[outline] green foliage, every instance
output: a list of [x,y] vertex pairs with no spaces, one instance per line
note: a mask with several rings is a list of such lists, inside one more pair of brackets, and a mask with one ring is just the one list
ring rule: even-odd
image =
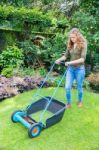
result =
[[[90,90],[90,85],[88,80],[86,79],[88,78],[86,78],[83,83],[84,90],[85,89]],[[75,80],[73,83],[73,88],[77,89],[77,84]]]
[[[70,20],[70,25],[71,27],[75,26],[78,27],[86,38],[88,42],[88,49],[86,63],[93,65],[96,65],[98,62],[99,58],[99,56],[97,56],[98,58],[95,58],[95,56],[98,52],[99,43],[99,39],[98,34],[99,34],[98,27],[98,21],[97,23],[98,16],[97,11],[95,7],[95,4],[91,1],[89,0],[87,3],[83,4],[83,7],[82,5],[80,9],[79,7],[79,11],[76,11]],[[87,7],[88,5],[88,9]],[[92,10],[93,7],[93,11]],[[92,60],[93,58],[93,62]],[[93,6],[92,5],[93,3]]]
[[9,66],[14,67],[14,68],[20,66],[23,62],[22,58],[23,60],[23,54],[22,49],[20,49],[16,46],[8,46],[10,47],[6,47],[8,48],[4,50],[3,51],[0,56],[0,66],[2,66],[2,68],[7,68],[8,67],[9,69]]
[[11,5],[19,7],[25,6],[26,7],[31,8],[33,3],[35,0],[1,0],[1,2],[0,0],[1,4],[5,4],[6,2],[6,5]]
[[[89,46],[88,44],[89,51],[89,56],[91,61],[92,57],[93,57],[94,61],[93,59],[92,64],[90,60],[91,66],[92,65],[97,65],[99,61],[98,49],[99,47],[99,32],[98,28],[99,24],[98,20],[99,16],[98,6],[99,2],[95,0],[91,1],[93,0],[88,0],[87,2],[84,0],[82,4],[80,10],[81,8],[84,13],[88,13],[89,15],[87,19],[92,18],[90,21],[88,20],[87,23],[89,21],[89,24],[88,23],[86,25],[88,29],[88,32],[85,30],[87,38],[88,38]],[[85,19],[86,18],[82,19],[85,20]],[[97,59],[96,57],[97,55]]]
[[41,11],[40,12],[38,8],[30,9],[28,9],[24,7],[19,8],[11,6],[5,6],[7,5],[1,6],[0,4],[0,26],[1,26],[0,28],[8,28],[20,30],[24,30],[25,21],[26,22],[28,22],[34,25],[34,24],[38,24],[38,26],[45,26],[43,27],[51,25],[51,18],[47,15],[48,16],[44,15]]
[[47,71],[44,67],[40,67],[42,68],[37,69],[37,72],[42,76],[46,76],[47,72]]
[[[53,77],[53,78],[48,80],[49,85],[53,87],[57,87],[62,78],[62,75],[61,75],[57,77]],[[65,87],[65,78],[64,78],[60,85],[60,87]]]
[[64,28],[69,26],[69,22],[68,19],[63,17],[64,18],[60,18],[63,16],[61,16],[57,22],[58,29],[59,28]]
[[[20,31],[25,31],[21,33],[24,35],[23,42],[18,46],[23,49],[24,58],[23,59],[25,68],[26,67],[34,66],[37,61],[37,60],[42,62],[46,65],[48,69],[51,64],[58,58],[62,56],[62,53],[64,53],[66,48],[67,34],[68,31],[73,27],[78,27],[82,33],[86,38],[88,42],[88,49],[86,63],[91,65],[92,69],[94,65],[97,66],[99,65],[99,57],[98,53],[99,41],[98,21],[99,13],[97,8],[98,2],[95,0],[88,0],[86,3],[86,0],[83,0],[80,5],[78,9],[73,12],[75,12],[71,17],[67,17],[63,14],[59,12],[59,9],[57,4],[60,3],[59,1],[45,0],[38,1],[34,0],[16,0],[10,0],[12,1],[6,0],[1,0],[0,11],[0,29]],[[31,37],[31,34],[36,31],[38,32],[34,34],[40,35],[40,32],[46,37],[41,47],[39,47],[35,45],[30,41]],[[11,44],[15,38],[8,38],[9,34],[7,37],[8,41],[4,43],[8,44],[6,45],[11,45]],[[37,2],[41,2],[42,7],[33,7],[33,5],[37,3]],[[47,34],[43,34],[43,33],[47,32],[51,33],[52,31],[56,36],[48,36]],[[1,63],[2,59],[1,58],[0,63],[2,67],[6,65],[6,61]],[[64,70],[59,66],[55,68],[59,70]]]
[[95,64],[98,68],[99,64],[99,53],[95,53],[94,56],[94,66]]
[[82,7],[83,11],[87,11],[88,12],[92,15],[96,17],[98,17],[99,13],[98,12],[98,8],[97,10],[99,2],[95,0],[88,0],[86,3],[86,0],[83,0],[83,2],[81,6],[81,9]]
[[42,0],[42,1],[44,5],[48,5],[50,3],[54,1],[52,0]]
[[[88,41],[89,44],[90,42],[89,47],[89,49],[94,47],[94,52],[95,51],[96,51],[98,45],[97,44],[98,44],[98,40],[97,31],[95,31],[96,24],[96,20],[95,20],[94,16],[92,16],[88,13],[86,13],[82,11],[78,12],[76,12],[73,16],[71,20],[71,26],[74,26],[72,25],[79,27],[77,28],[81,29],[82,33],[85,35]],[[94,46],[96,43],[96,47],[95,48]]]
[[10,46],[8,47],[4,50],[3,51],[0,56],[0,65],[2,69],[1,74],[7,77],[9,77],[13,75],[14,75],[14,71],[16,68],[20,68],[20,67],[23,63],[23,54],[22,49],[20,49],[16,46]]
[[0,33],[0,54],[1,52],[5,47],[6,43],[4,34],[1,30]]
[[1,71],[1,75],[8,77],[11,77],[13,74],[14,68],[9,66],[7,68],[3,68],[2,73]]
[[65,53],[66,47],[66,38],[63,34],[57,33],[55,37],[51,39],[49,38],[44,41],[43,46],[44,46],[42,52],[41,57],[42,55],[42,59],[46,60],[44,61],[49,63],[51,62],[54,62],[57,58],[61,56],[64,51]]
[[46,64],[50,64],[54,62],[58,57],[62,55],[63,51],[64,53],[66,48],[66,42],[65,44],[66,38],[66,37],[62,35],[64,34],[58,34],[57,32],[56,36],[51,39],[52,38],[47,38],[42,42],[42,46],[40,47],[37,46],[33,44],[34,43],[29,40],[25,40],[24,42],[20,42],[19,45],[19,47],[23,49],[24,59],[25,66],[29,67],[30,66],[34,65],[37,60],[37,59],[41,59],[43,63],[44,62]]
[[35,72],[34,68],[30,67],[19,67],[21,68],[17,68],[13,71],[13,75],[23,77],[28,76],[32,76],[36,73]]
[[[45,77],[47,73],[47,70],[43,67],[41,67],[35,70],[33,67],[21,67],[19,68],[15,68],[13,71],[12,75],[23,77],[28,76],[41,75],[39,76]],[[10,69],[9,68],[9,70],[10,70]],[[11,75],[10,74],[10,76],[11,76]]]
[[85,78],[83,85],[84,88],[88,90],[90,90],[90,84],[88,80],[86,79]]
[[20,46],[23,50],[24,58],[24,62],[27,67],[28,67],[34,64],[37,58],[37,55],[39,55],[39,48],[33,44],[34,43],[28,40],[25,41],[20,43]]
[[9,46],[16,45],[17,39],[15,34],[11,32],[3,32],[3,35],[5,43],[5,48],[4,49]]

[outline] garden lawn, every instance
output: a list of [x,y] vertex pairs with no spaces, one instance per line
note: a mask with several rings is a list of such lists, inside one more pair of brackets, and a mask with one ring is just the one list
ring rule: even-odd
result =
[[[10,118],[12,113],[16,110],[21,109],[23,109],[33,101],[32,97],[36,90],[31,90],[33,91],[26,92],[9,99],[3,100],[5,101],[0,102],[0,150],[99,150],[99,94],[92,93],[87,91],[85,91],[84,96],[84,107],[80,109],[77,106],[77,90],[73,90],[72,93],[73,102],[72,103],[72,108],[68,110],[66,110],[63,118],[62,121],[51,127],[47,129],[42,131],[40,135],[37,138],[31,139],[28,136],[28,130],[24,127],[21,124],[17,123],[16,124],[12,123]],[[65,93],[64,88],[59,88],[57,93],[56,98],[57,99],[61,101],[66,102],[65,97]],[[45,88],[47,89],[42,89],[41,94],[48,96],[52,93],[54,88]]]

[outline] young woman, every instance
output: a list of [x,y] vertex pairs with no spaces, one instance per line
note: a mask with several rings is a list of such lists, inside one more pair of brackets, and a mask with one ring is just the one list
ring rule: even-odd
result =
[[67,103],[66,108],[71,108],[71,100],[72,102],[71,96],[71,92],[72,84],[75,78],[77,84],[78,94],[78,106],[79,108],[82,107],[83,103],[82,104],[83,98],[83,88],[82,88],[85,75],[85,71],[84,62],[86,57],[87,47],[87,42],[86,40],[80,32],[79,29],[75,28],[73,28],[70,32],[69,34],[67,48],[66,53],[62,57],[55,61],[56,64],[60,64],[62,62],[60,61],[65,61],[69,58],[70,61],[65,62],[65,64],[67,67],[66,81],[65,86],[66,91]]

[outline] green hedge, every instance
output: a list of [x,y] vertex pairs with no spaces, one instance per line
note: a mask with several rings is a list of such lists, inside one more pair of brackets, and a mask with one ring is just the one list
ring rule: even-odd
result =
[[3,5],[2,7],[0,4],[0,28],[2,29],[3,27],[10,28],[14,28],[22,30],[24,29],[24,24],[28,22],[28,23],[39,25],[37,26],[47,27],[51,25],[51,21],[52,17],[51,19],[48,15],[42,14],[44,13],[39,10],[35,8],[31,9],[28,9],[24,7],[18,8],[16,7]]

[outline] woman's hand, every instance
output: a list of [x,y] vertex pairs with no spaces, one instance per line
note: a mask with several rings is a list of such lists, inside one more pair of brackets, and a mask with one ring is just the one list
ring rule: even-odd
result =
[[55,62],[55,64],[60,64],[61,63],[60,59],[57,59]]
[[66,60],[66,58],[67,57],[63,56],[62,57],[56,60],[55,62],[56,64],[60,64],[61,62]]
[[65,66],[69,67],[68,66],[71,64],[69,62],[65,62]]

